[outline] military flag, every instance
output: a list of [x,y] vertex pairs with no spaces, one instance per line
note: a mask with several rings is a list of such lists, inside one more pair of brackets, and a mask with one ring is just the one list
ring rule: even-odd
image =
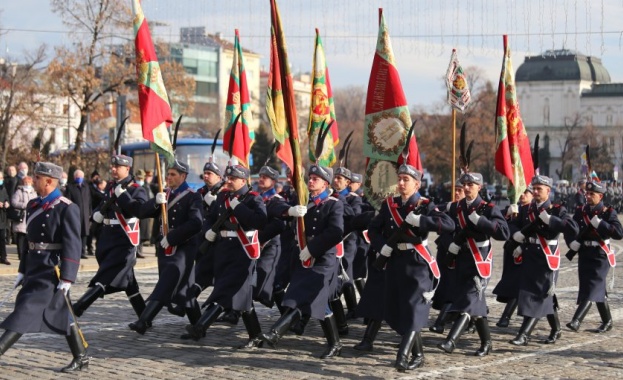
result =
[[[249,156],[252,145],[254,141],[254,133],[250,128],[250,124],[252,120],[251,105],[244,62],[243,52],[240,43],[240,38],[238,28],[235,31],[234,54],[229,83],[224,124],[224,131],[223,146],[225,151],[237,159],[240,164],[249,168]],[[234,128],[233,124],[238,114],[242,113],[239,119],[239,125]],[[233,137],[232,152],[227,151]],[[233,131],[235,136],[231,136]]]
[[[318,29],[316,29],[315,49],[313,58],[312,83],[311,95],[310,114],[307,131],[309,144],[309,158],[311,162],[317,162],[319,165],[329,167],[336,162],[335,147],[339,143],[338,126],[335,116],[335,112],[334,101],[330,82],[329,71],[326,62],[323,45]],[[327,126],[333,120],[335,121],[332,125],[330,130],[324,141],[322,156],[316,159],[315,155],[316,143],[319,130],[324,121]]]
[[[411,126],[411,118],[406,99],[395,62],[388,29],[381,8],[379,14],[380,21],[376,49],[369,81],[367,93],[364,138],[364,155],[369,159],[366,167],[365,190],[366,196],[376,206],[389,195],[394,193],[397,180],[396,168],[398,164],[402,163],[401,153],[406,144],[408,130]],[[407,163],[421,170],[422,166],[415,135],[409,141],[409,152]]]
[[513,68],[511,60],[511,55],[506,35],[503,35],[504,55],[498,91],[496,118],[496,147],[495,164],[496,170],[506,177],[510,181],[509,192],[510,205],[515,205],[534,175],[534,169],[530,144],[526,131],[521,118],[519,105],[517,99]]
[[459,62],[456,51],[456,49],[453,49],[449,66],[446,73],[447,99],[448,103],[455,109],[461,112],[464,112],[468,105],[471,99],[470,91],[468,85],[467,79],[462,67]]
[[140,0],[132,0],[134,35],[135,33],[136,66],[140,112],[143,137],[150,142],[151,149],[164,155],[168,163],[172,162],[174,155],[168,128],[173,122],[171,109],[154,47],[148,25],[140,4]]

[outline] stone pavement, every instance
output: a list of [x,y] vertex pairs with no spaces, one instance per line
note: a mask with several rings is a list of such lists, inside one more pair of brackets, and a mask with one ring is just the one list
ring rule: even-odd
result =
[[[577,285],[577,262],[563,261],[557,293],[561,306],[562,339],[550,347],[536,342],[549,334],[549,325],[542,319],[533,333],[533,339],[527,347],[515,347],[507,342],[515,336],[521,321],[515,317],[507,330],[494,326],[503,308],[490,293],[501,276],[501,242],[493,245],[497,259],[493,276],[487,292],[494,351],[483,359],[472,356],[479,345],[477,334],[464,334],[453,355],[444,354],[434,346],[445,337],[424,330],[423,337],[426,362],[424,368],[402,374],[392,369],[399,337],[385,326],[379,334],[373,354],[363,354],[351,348],[360,340],[365,327],[360,320],[350,322],[350,335],[343,339],[344,347],[341,357],[328,360],[317,359],[324,349],[325,342],[318,322],[311,321],[304,337],[289,335],[283,338],[276,349],[236,350],[234,346],[245,343],[247,336],[241,321],[237,326],[215,324],[208,331],[207,337],[198,342],[181,341],[178,336],[184,332],[186,320],[163,311],[156,317],[153,328],[143,337],[128,329],[127,324],[136,319],[124,294],[115,294],[99,300],[80,319],[81,327],[90,346],[89,353],[93,358],[88,371],[75,375],[59,374],[57,370],[72,360],[65,339],[61,336],[41,334],[24,335],[0,360],[0,379],[65,379],[70,378],[129,379],[214,379],[304,379],[357,378],[367,379],[438,378],[480,379],[501,378],[559,378],[568,379],[623,378],[623,282],[618,271],[610,297],[615,327],[611,332],[599,336],[584,330],[598,327],[600,321],[596,308],[592,308],[584,322],[580,333],[573,333],[564,327],[574,314]],[[138,261],[137,277],[143,294],[148,295],[157,280],[152,247],[145,252],[147,259]],[[77,282],[71,289],[74,299],[82,295],[93,272],[95,259],[85,260]],[[268,329],[278,318],[278,312],[259,305],[257,309],[263,329]],[[0,275],[0,299],[5,297],[14,281],[14,274]],[[13,310],[14,294],[0,310],[0,320]],[[617,241],[614,248],[619,252],[623,245]],[[16,258],[11,269],[17,270]],[[430,322],[437,314],[433,311]]]

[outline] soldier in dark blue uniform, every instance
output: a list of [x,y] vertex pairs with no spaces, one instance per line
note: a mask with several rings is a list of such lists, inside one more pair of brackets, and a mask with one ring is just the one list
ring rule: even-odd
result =
[[451,211],[450,215],[458,221],[460,230],[448,248],[448,253],[455,255],[456,270],[455,277],[455,292],[449,312],[460,314],[454,323],[450,332],[445,341],[437,346],[447,353],[453,352],[460,335],[471,319],[473,320],[481,341],[481,346],[475,353],[476,357],[488,355],[492,348],[490,333],[487,317],[488,312],[486,302],[485,291],[491,274],[492,252],[490,239],[505,240],[510,237],[508,224],[498,208],[494,204],[486,202],[478,195],[483,185],[483,176],[479,173],[465,173],[459,178],[464,187],[465,198]]
[[521,327],[516,337],[510,343],[516,345],[527,345],[532,331],[540,318],[547,317],[551,330],[549,337],[541,343],[554,344],[561,335],[561,330],[557,310],[558,306],[554,292],[560,261],[559,240],[560,233],[564,235],[566,241],[571,241],[578,233],[577,224],[567,212],[565,207],[557,204],[552,204],[549,198],[553,179],[540,175],[536,175],[531,182],[533,188],[534,200],[528,205],[520,208],[517,218],[511,222],[512,238],[521,245],[516,248],[514,254],[515,258],[522,257],[521,271],[518,300],[518,314],[524,317]]
[[[610,239],[620,240],[623,236],[623,229],[618,219],[616,211],[612,208],[603,204],[603,199],[606,187],[598,182],[589,182],[586,186],[586,196],[587,204],[583,206],[578,206],[573,217],[580,230],[580,235],[569,242],[569,248],[579,254],[578,264],[579,288],[577,301],[578,307],[571,322],[567,323],[567,327],[576,332],[579,330],[581,323],[591,307],[592,302],[596,303],[602,322],[602,324],[592,332],[603,333],[612,329],[612,318],[607,300],[606,280],[610,267],[614,267],[616,263],[614,252],[610,246]],[[573,252],[566,257],[573,259]]]
[[[136,280],[133,269],[136,262],[137,247],[140,242],[140,222],[138,218],[141,206],[147,201],[147,195],[145,189],[137,184],[129,173],[133,162],[132,158],[124,155],[114,155],[111,160],[111,171],[113,179],[107,186],[103,200],[95,210],[92,218],[95,223],[103,224],[96,248],[96,256],[99,266],[98,271],[90,281],[88,290],[73,306],[76,316],[81,316],[96,299],[104,295],[121,291],[125,292],[136,314],[140,317],[145,307],[145,302],[139,291],[139,286]],[[123,197],[123,207],[121,202]]]
[[[6,330],[0,339],[0,355],[4,354],[24,333],[43,332],[65,335],[74,358],[68,367],[62,368],[63,372],[79,371],[89,366],[89,358],[77,325],[70,320],[70,311],[64,293],[68,293],[71,285],[76,279],[82,251],[80,212],[78,207],[62,195],[57,187],[63,171],[61,167],[50,163],[41,162],[36,165],[34,172],[34,187],[39,196],[28,203],[27,210],[27,223],[28,253],[20,260],[19,272],[14,286],[23,285],[17,296],[14,311],[1,323],[0,327]],[[60,275],[56,272],[60,267]]]
[[[455,232],[459,232],[460,228],[459,221],[454,218],[455,228],[454,232],[440,234],[435,242],[437,247],[437,254],[436,259],[439,264],[441,277],[438,287],[433,298],[432,308],[440,311],[433,325],[429,327],[429,331],[436,333],[443,334],[445,329],[445,325],[455,292],[455,270],[454,256],[451,257],[452,260],[448,260],[448,255],[452,254],[448,252],[448,248],[453,240]],[[457,180],[454,186],[455,201],[439,205],[439,209],[450,215],[457,215],[456,209],[459,201],[465,198],[465,194],[463,184]]]
[[[299,249],[296,240],[295,233],[294,220],[287,219],[285,229],[280,236],[280,243],[281,251],[279,259],[277,263],[273,291],[273,301],[283,315],[284,308],[281,305],[287,287],[290,281],[292,271],[295,265],[298,265],[298,257]],[[287,204],[295,204],[298,197],[292,185],[287,183],[279,194]],[[300,335],[304,332],[304,324],[296,333]],[[288,176],[292,176],[289,167],[286,171]]]
[[[313,165],[309,169],[308,188],[310,192],[310,198],[304,217],[305,233],[307,244],[300,252],[299,257],[300,262],[294,266],[290,284],[285,294],[282,305],[285,309],[280,319],[273,325],[268,333],[259,337],[273,348],[291,325],[300,319],[302,315],[308,315],[319,320],[329,345],[320,358],[328,358],[340,355],[342,347],[339,336],[337,323],[334,315],[328,306],[329,300],[334,296],[337,289],[337,280],[339,264],[336,255],[336,245],[341,242],[343,233],[343,215],[344,205],[339,199],[330,196],[329,186],[332,179],[332,169]],[[304,266],[310,259],[313,264],[309,267]]]
[[[496,296],[496,300],[506,304],[502,314],[495,326],[504,328],[508,327],[510,320],[516,309],[518,303],[519,285],[521,274],[521,257],[517,258],[513,257],[513,244],[509,244],[508,240],[503,249],[503,269],[501,277],[493,292]],[[518,207],[530,204],[533,198],[533,190],[530,184],[520,196]],[[513,208],[509,205],[505,214],[506,221],[511,222],[513,218],[517,217],[517,213],[513,213]]]
[[[427,323],[436,280],[439,280],[439,268],[428,247],[427,239],[429,232],[443,233],[453,231],[454,224],[450,217],[438,210],[432,201],[421,196],[418,191],[421,184],[422,172],[409,165],[404,164],[399,167],[397,191],[401,196],[388,198],[381,206],[379,213],[369,225],[369,234],[372,246],[381,256],[388,257],[385,272],[385,320],[402,338],[396,357],[395,368],[401,371],[410,370],[423,366],[424,360],[421,335],[420,331]],[[409,361],[410,353],[414,357]]]
[[[189,170],[188,164],[175,160],[174,164],[167,170],[167,191],[156,194],[155,198],[145,202],[141,208],[140,218],[156,218],[160,225],[160,234],[157,239],[156,251],[158,259],[159,278],[153,291],[147,300],[145,309],[136,322],[130,323],[129,327],[140,334],[144,334],[159,311],[165,305],[176,314],[179,306],[187,315],[191,324],[196,323],[200,315],[199,307],[196,298],[188,297],[189,288],[195,282],[191,275],[197,246],[199,241],[198,234],[201,230],[202,220],[202,203],[201,196],[190,188],[186,181]],[[168,233],[163,236],[161,207],[167,208]],[[129,198],[123,197],[118,200],[123,207]]]
[[[357,250],[352,264],[353,280],[355,286],[361,298],[365,284],[365,280],[367,277],[367,254],[369,247],[369,242],[364,234],[364,232],[367,236],[367,226],[362,230],[354,232],[357,234]],[[375,211],[373,207],[367,202],[363,202],[363,190],[361,186],[363,179],[363,175],[356,173],[351,173],[351,182],[349,186],[351,192],[357,195],[361,200],[361,213]]]
[[586,187],[586,183],[587,183],[585,179],[580,179],[578,182],[578,189],[576,193],[574,195],[574,205],[575,207],[584,206],[587,202],[585,191]]
[[[220,192],[207,214],[203,229],[207,241],[213,243],[214,267],[215,280],[212,292],[204,304],[204,312],[195,324],[185,326],[192,339],[199,340],[225,309],[230,309],[241,312],[252,342],[256,340],[261,331],[252,301],[255,272],[255,261],[259,255],[258,230],[267,224],[266,208],[260,196],[249,188],[246,181],[250,174],[248,169],[240,165],[229,165],[226,170],[226,189]],[[230,215],[223,224],[215,225],[219,219],[224,220],[226,215]]]

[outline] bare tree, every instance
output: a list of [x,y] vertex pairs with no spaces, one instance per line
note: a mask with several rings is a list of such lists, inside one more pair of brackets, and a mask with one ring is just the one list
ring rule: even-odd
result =
[[566,117],[564,121],[564,130],[562,138],[558,140],[559,147],[561,152],[561,168],[554,170],[559,178],[560,179],[567,179],[571,180],[572,170],[572,163],[578,161],[580,144],[579,139],[580,135],[579,131],[584,127],[584,118],[578,113],[577,113],[570,117]]
[[340,143],[336,148],[336,156],[342,147],[346,137],[353,130],[352,142],[349,151],[348,164],[350,169],[357,173],[363,173],[365,170],[365,161],[363,154],[363,141],[366,94],[366,89],[361,86],[351,86],[338,89],[334,89],[334,100],[336,117],[339,128]]

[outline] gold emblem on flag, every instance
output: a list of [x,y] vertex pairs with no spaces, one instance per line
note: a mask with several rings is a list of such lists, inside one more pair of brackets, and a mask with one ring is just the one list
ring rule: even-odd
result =
[[381,113],[373,117],[370,124],[367,137],[377,152],[383,155],[391,156],[397,154],[403,149],[407,133],[407,120],[408,114],[402,111],[398,116],[394,110],[390,110]]

